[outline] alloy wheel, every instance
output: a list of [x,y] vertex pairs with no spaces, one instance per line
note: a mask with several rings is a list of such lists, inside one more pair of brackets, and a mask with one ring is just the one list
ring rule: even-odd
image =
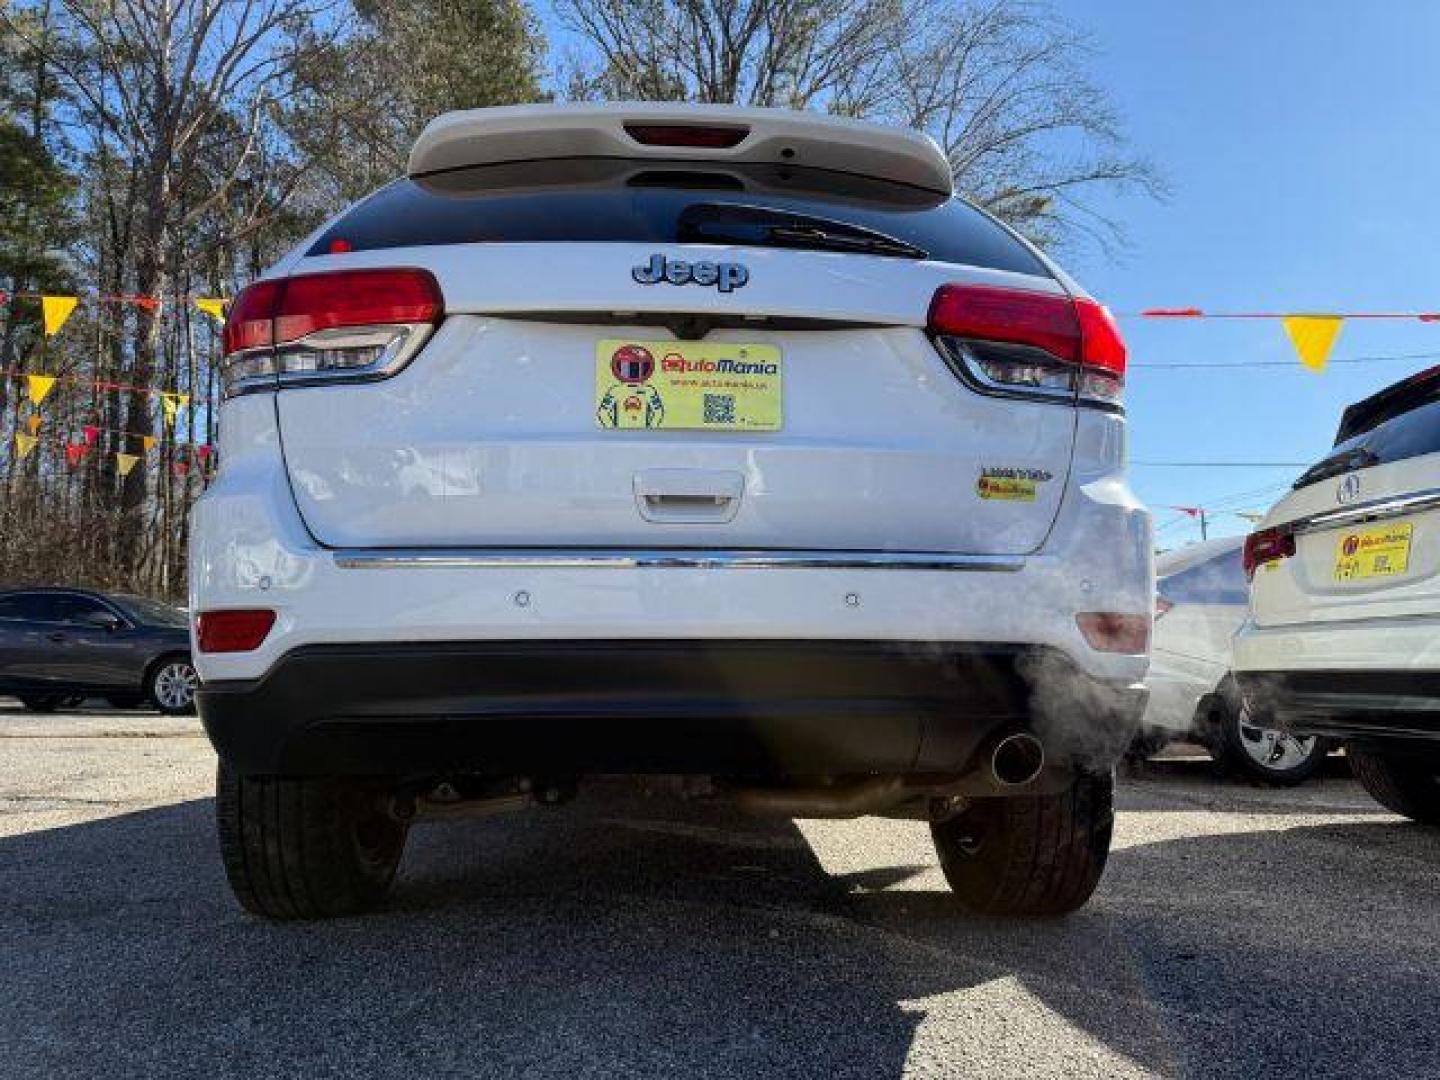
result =
[[187,709],[193,704],[198,683],[198,676],[193,666],[185,661],[173,661],[166,664],[157,672],[154,682],[154,693],[158,703],[165,709],[177,711]]

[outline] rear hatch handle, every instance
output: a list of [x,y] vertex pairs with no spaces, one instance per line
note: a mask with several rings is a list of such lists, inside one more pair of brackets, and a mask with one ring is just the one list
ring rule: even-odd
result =
[[721,524],[731,522],[738,512],[744,490],[744,476],[737,471],[670,468],[642,470],[634,475],[633,485],[639,512],[645,520],[661,524]]

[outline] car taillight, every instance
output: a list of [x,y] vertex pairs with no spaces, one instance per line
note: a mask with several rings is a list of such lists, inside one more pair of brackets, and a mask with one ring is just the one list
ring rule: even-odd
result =
[[196,637],[200,652],[208,653],[243,652],[255,650],[264,640],[276,620],[276,613],[269,609],[239,609],[203,612],[196,618]]
[[948,357],[964,365],[964,371],[989,388],[1069,400],[1075,397],[1113,405],[1121,399],[1127,360],[1126,346],[1113,319],[1104,307],[1091,299],[993,286],[948,284],[940,287],[932,298],[927,323],[929,332],[944,348]]
[[443,297],[432,273],[414,268],[345,270],[261,281],[243,289],[231,304],[224,332],[223,391],[226,395],[287,385],[383,377],[399,370],[417,351],[443,316]]
[[1157,594],[1155,602],[1155,617],[1157,620],[1169,612],[1174,606],[1173,602]]
[[1111,612],[1088,612],[1075,615],[1077,625],[1088,644],[1097,651],[1111,653],[1140,654],[1146,652],[1149,642],[1152,620],[1149,615]]
[[1247,536],[1243,547],[1242,562],[1247,580],[1253,580],[1255,573],[1260,566],[1294,556],[1296,552],[1296,541],[1294,533],[1286,525],[1259,530]]

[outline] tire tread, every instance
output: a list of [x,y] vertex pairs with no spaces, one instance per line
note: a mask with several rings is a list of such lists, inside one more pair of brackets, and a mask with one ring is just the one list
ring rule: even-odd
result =
[[1440,779],[1435,768],[1429,763],[1397,760],[1382,754],[1350,748],[1347,752],[1352,771],[1359,782],[1376,801],[1389,810],[1423,824],[1440,825]]
[[392,823],[382,859],[368,864],[357,851],[351,834],[364,792],[336,779],[253,778],[236,775],[222,764],[218,770],[216,820],[223,865],[235,896],[245,911],[276,920],[313,919],[361,912],[375,906],[388,890],[403,851],[406,829]]
[[1095,890],[1106,863],[1113,826],[1113,776],[1084,773],[1065,791],[1056,795],[1022,796],[980,800],[968,813],[980,813],[988,833],[989,854],[977,859],[960,850],[959,839],[971,828],[964,816],[931,826],[946,877],[963,906],[979,914],[1049,916],[1065,914],[1083,905]]

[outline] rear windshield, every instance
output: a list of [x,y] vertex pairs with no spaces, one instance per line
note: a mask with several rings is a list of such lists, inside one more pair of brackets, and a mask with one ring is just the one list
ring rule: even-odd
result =
[[1234,549],[1167,577],[1162,577],[1158,584],[1158,591],[1162,597],[1174,603],[1239,605],[1247,603],[1248,593],[1240,549]]
[[183,628],[189,624],[185,611],[164,602],[143,597],[124,594],[114,596],[115,602],[121,606],[139,622],[146,625],[166,627]]
[[319,238],[308,254],[320,255],[336,251],[485,242],[683,242],[678,228],[683,211],[698,204],[778,210],[843,223],[894,239],[931,259],[1049,277],[1046,266],[1005,227],[962,200],[887,181],[789,165],[728,165],[716,168],[708,163],[595,159],[562,159],[464,168],[424,177],[399,179],[356,205]]
[[1305,472],[1293,485],[1297,489],[1352,470],[1390,463],[1433,453],[1440,452],[1440,369],[1433,369],[1409,378],[1347,409],[1342,419],[1334,448],[1325,458]]

